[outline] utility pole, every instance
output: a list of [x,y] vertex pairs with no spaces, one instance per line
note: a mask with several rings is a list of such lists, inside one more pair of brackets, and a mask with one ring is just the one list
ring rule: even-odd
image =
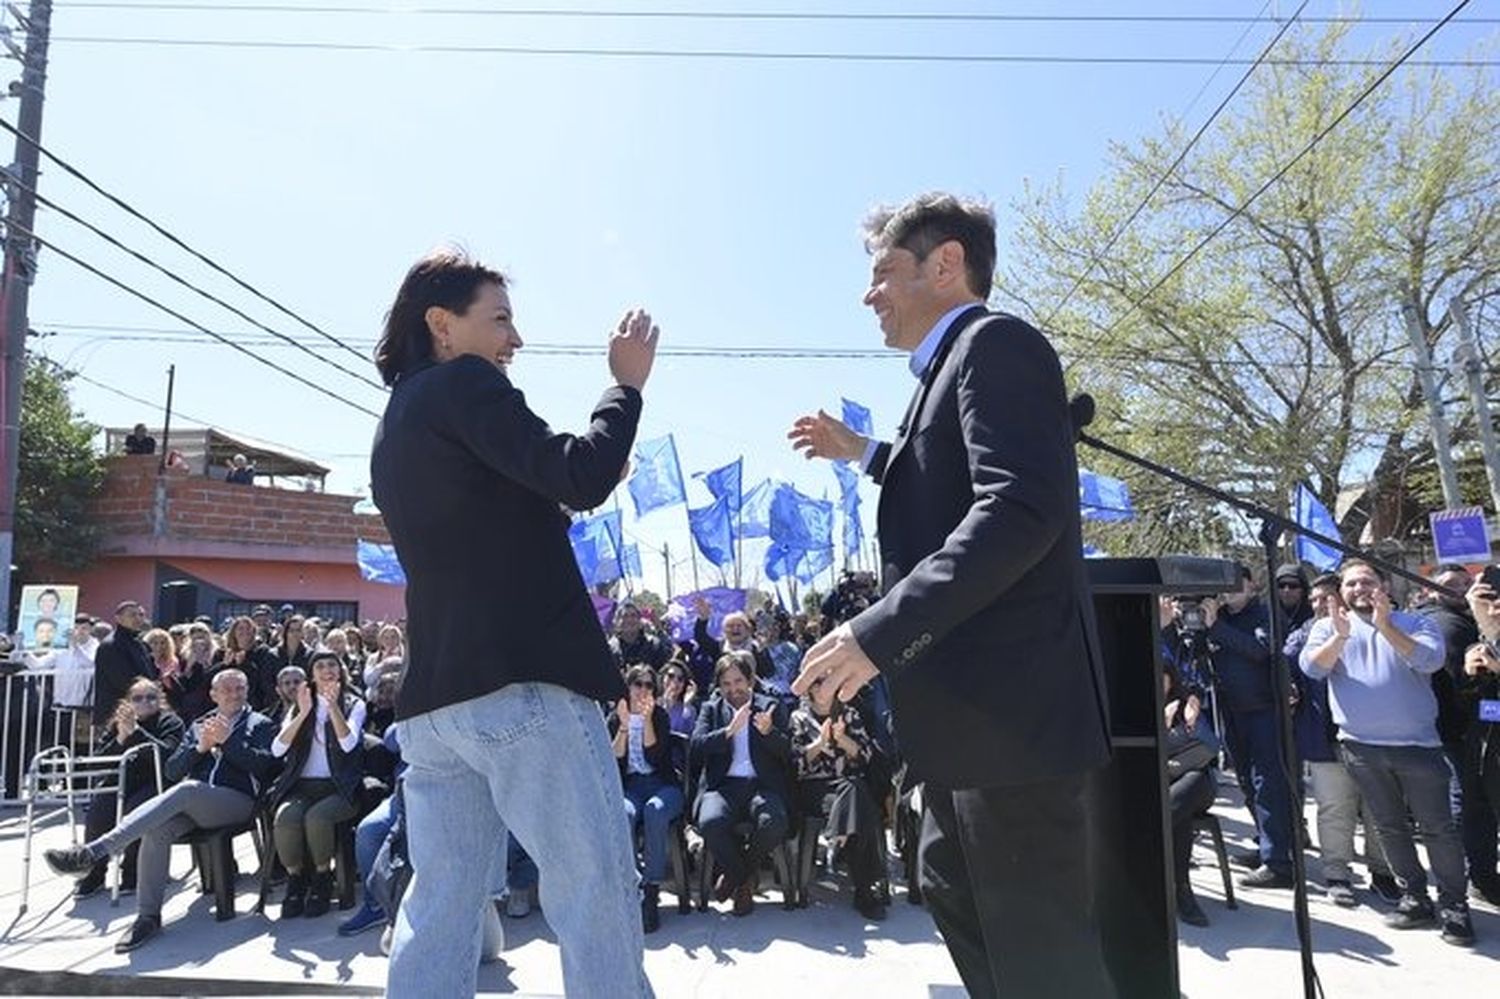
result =
[[1494,513],[1500,516],[1500,454],[1486,393],[1483,369],[1476,336],[1470,324],[1463,301],[1455,295],[1449,302],[1449,314],[1460,334],[1460,345],[1456,355],[1456,367],[1466,378],[1482,449]]
[[[3,319],[3,370],[0,375],[0,408],[4,422],[0,432],[0,560],[0,598],[9,609],[15,546],[15,515],[17,496],[21,403],[26,366],[29,291],[36,272],[37,250],[31,234],[34,226],[39,170],[39,154],[52,0],[32,0],[28,17],[21,20],[27,34],[21,74],[15,162],[7,171],[9,210],[5,227],[3,274],[0,278],[0,315]],[[20,18],[14,6],[11,13]]]
[[1439,469],[1445,506],[1450,509],[1462,506],[1462,498],[1454,465],[1447,424],[1442,409],[1442,404],[1423,326],[1410,290],[1403,289],[1401,312],[1411,342],[1416,370],[1427,405],[1436,462]]
[[662,555],[664,563],[665,589],[665,599],[670,602],[673,597],[673,590],[672,567],[670,554],[669,543],[664,541],[662,549]]

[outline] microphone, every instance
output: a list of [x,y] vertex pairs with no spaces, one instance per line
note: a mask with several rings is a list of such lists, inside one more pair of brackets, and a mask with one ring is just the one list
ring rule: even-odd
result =
[[1089,393],[1079,393],[1072,398],[1068,407],[1075,440],[1081,435],[1083,430],[1091,424],[1095,416],[1096,406],[1094,398]]

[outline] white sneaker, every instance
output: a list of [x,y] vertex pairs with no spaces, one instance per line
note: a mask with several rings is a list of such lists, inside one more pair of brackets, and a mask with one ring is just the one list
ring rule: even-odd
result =
[[503,926],[496,903],[487,903],[484,908],[483,919],[483,940],[480,955],[480,964],[492,963],[499,960],[505,946]]
[[532,910],[530,898],[530,889],[515,889],[510,892],[506,904],[506,915],[510,918],[523,918],[529,915]]
[[380,942],[380,949],[383,955],[388,957],[391,953],[393,940],[394,922],[387,924],[381,935]]

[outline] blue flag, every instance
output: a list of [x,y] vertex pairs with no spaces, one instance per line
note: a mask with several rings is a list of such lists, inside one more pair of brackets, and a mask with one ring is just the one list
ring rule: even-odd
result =
[[770,507],[779,484],[769,479],[765,479],[744,496],[739,523],[742,538],[768,537],[770,530]]
[[839,481],[841,493],[841,506],[844,519],[843,541],[846,559],[860,550],[863,541],[862,524],[860,517],[860,498],[858,492],[859,475],[845,463],[835,461],[832,466]]
[[623,538],[622,514],[618,511],[608,511],[589,517],[580,517],[570,526],[569,535],[582,577],[588,586],[619,578],[621,556],[626,550]]
[[689,522],[693,538],[698,548],[714,566],[723,566],[734,562],[734,538],[729,511],[728,497],[724,496],[707,507],[689,510]]
[[696,473],[695,477],[703,478],[705,485],[716,500],[727,500],[729,517],[731,524],[739,519],[743,499],[742,484],[742,468],[743,460],[741,457],[732,463],[708,472]]
[[[1293,498],[1294,519],[1297,524],[1330,538],[1339,539],[1341,534],[1333,517],[1311,489],[1300,482],[1296,487]],[[1342,560],[1342,553],[1300,535],[1296,537],[1295,551],[1299,560],[1325,572],[1334,570]]]
[[781,484],[773,496],[770,512],[769,534],[773,541],[804,551],[808,551],[832,547],[833,503],[806,496],[788,484]]
[[622,558],[606,557],[599,558],[592,583],[606,583],[625,577],[640,579],[642,575],[638,546],[633,543],[624,547]]
[[406,577],[398,559],[393,545],[379,543],[358,539],[356,543],[356,559],[362,578],[374,582],[391,585],[406,585]]
[[657,509],[686,502],[686,495],[679,461],[672,434],[664,437],[636,444],[633,457],[634,469],[628,481],[628,487],[635,505],[635,510],[638,517]]
[[1081,513],[1084,518],[1106,522],[1120,522],[1132,520],[1135,512],[1132,505],[1128,488],[1124,482],[1079,468],[1079,497]]
[[856,433],[871,438],[874,434],[872,414],[869,409],[844,397],[842,401],[842,422]]

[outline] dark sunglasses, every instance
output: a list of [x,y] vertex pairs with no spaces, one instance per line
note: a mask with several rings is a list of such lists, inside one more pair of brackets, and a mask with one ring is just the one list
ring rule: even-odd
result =
[[639,689],[654,689],[654,683],[643,680],[639,680],[631,682],[631,687]]
[[157,703],[159,700],[159,696],[155,694],[138,694],[130,696],[130,700],[134,703]]
[[1277,582],[1277,588],[1283,590],[1295,589],[1296,590],[1303,590],[1305,587],[1300,583],[1293,581]]

